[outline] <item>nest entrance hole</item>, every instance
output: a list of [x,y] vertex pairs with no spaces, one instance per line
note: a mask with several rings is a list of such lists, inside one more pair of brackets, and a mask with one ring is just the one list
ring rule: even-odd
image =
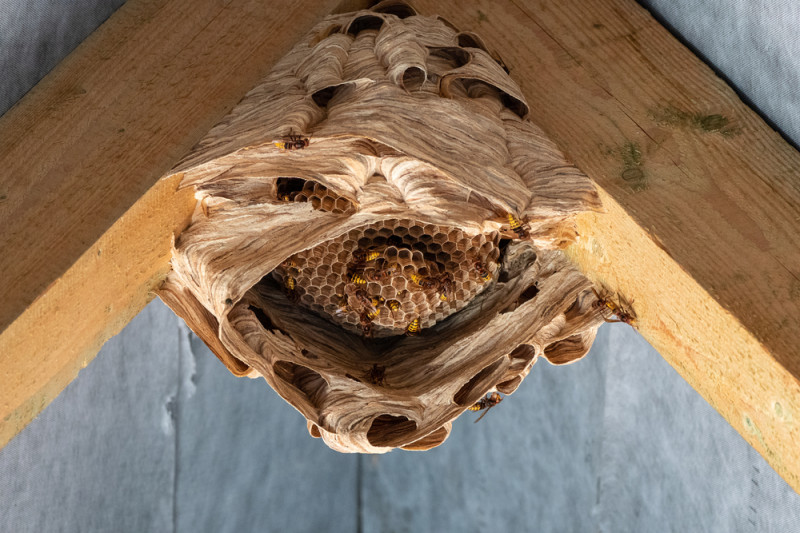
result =
[[485,394],[487,390],[493,386],[492,379],[498,370],[503,364],[505,357],[500,357],[492,363],[484,368],[463,385],[454,396],[453,401],[458,405],[464,407],[472,405]]
[[292,301],[350,332],[369,338],[390,337],[412,333],[420,333],[459,310],[492,283],[500,258],[499,233],[470,235],[456,228],[404,219],[382,221],[358,228],[288,258],[272,272],[272,277],[287,293]]
[[408,442],[410,436],[417,428],[417,423],[405,416],[397,416],[385,414],[377,417],[373,420],[367,433],[367,439],[372,446],[379,447],[396,447]]
[[309,403],[313,408],[318,409],[321,407],[323,398],[328,390],[328,384],[320,374],[310,368],[288,361],[278,360],[273,366],[273,371],[278,378],[298,391]]
[[341,214],[351,212],[354,208],[351,201],[337,194],[318,182],[295,177],[279,177],[276,181],[276,199],[280,202],[308,202],[312,204],[313,209]]

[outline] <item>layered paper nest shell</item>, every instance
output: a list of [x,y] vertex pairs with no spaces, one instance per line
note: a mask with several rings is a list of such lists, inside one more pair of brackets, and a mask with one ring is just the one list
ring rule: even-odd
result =
[[512,394],[540,355],[557,365],[575,361],[587,352],[601,321],[589,283],[557,251],[577,237],[570,217],[581,211],[600,208],[595,189],[532,121],[522,93],[477,35],[458,31],[441,18],[420,16],[404,3],[382,1],[371,10],[332,16],[316,26],[176,168],[185,187],[195,187],[198,206],[191,226],[176,239],[171,272],[160,294],[236,376],[262,377],[307,419],[310,433],[336,450],[379,453],[398,447],[421,450],[439,445],[448,437],[452,421],[489,392]]

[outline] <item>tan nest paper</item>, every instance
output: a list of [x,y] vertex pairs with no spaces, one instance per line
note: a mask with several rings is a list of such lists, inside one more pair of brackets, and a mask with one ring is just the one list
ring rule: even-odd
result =
[[557,251],[577,237],[570,216],[600,207],[593,185],[528,118],[528,104],[503,67],[475,35],[458,31],[441,18],[419,16],[407,5],[390,0],[365,11],[332,16],[315,27],[175,169],[200,200],[191,226],[176,239],[172,272],[159,295],[201,337],[236,376],[261,377],[308,419],[309,433],[339,451],[381,453],[397,447],[422,451],[445,441],[453,420],[491,391],[512,394],[540,355],[557,365],[572,362],[586,354],[603,319],[590,284]]

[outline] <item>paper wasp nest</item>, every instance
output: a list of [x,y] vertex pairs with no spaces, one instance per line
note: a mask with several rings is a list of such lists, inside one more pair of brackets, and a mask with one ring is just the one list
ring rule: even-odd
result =
[[600,206],[591,181],[567,162],[557,148],[527,117],[530,111],[520,90],[476,35],[458,31],[440,18],[419,16],[409,6],[391,0],[366,11],[331,16],[314,28],[175,169],[200,200],[191,226],[176,239],[171,273],[159,294],[211,348],[235,375],[263,378],[308,419],[309,432],[339,451],[384,452],[396,447],[420,450],[437,446],[447,438],[453,420],[491,391],[512,394],[540,355],[556,365],[571,362],[585,355],[602,320],[590,284],[557,251],[576,237],[570,216]]

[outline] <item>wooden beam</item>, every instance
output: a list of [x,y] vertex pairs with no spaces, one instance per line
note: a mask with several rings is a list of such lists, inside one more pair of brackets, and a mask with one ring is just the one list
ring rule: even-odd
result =
[[172,235],[187,224],[195,202],[187,190],[176,194],[177,179],[157,181],[270,70],[275,61],[318,21],[337,5],[337,0],[300,0],[289,3],[265,3],[260,0],[196,1],[130,0],[0,119],[0,250],[0,270],[3,280],[0,296],[0,447],[6,443],[56,396],[94,356],[103,342],[119,331],[152,297],[151,290],[159,284],[168,268]]
[[413,3],[426,14],[440,14],[461,29],[475,31],[500,53],[531,104],[533,118],[600,187],[606,213],[581,216],[579,242],[567,252],[592,279],[634,302],[640,332],[765,458],[796,491],[800,488],[800,347],[797,341],[800,323],[800,155],[737,97],[733,90],[632,0],[478,0],[468,5],[421,0]]

